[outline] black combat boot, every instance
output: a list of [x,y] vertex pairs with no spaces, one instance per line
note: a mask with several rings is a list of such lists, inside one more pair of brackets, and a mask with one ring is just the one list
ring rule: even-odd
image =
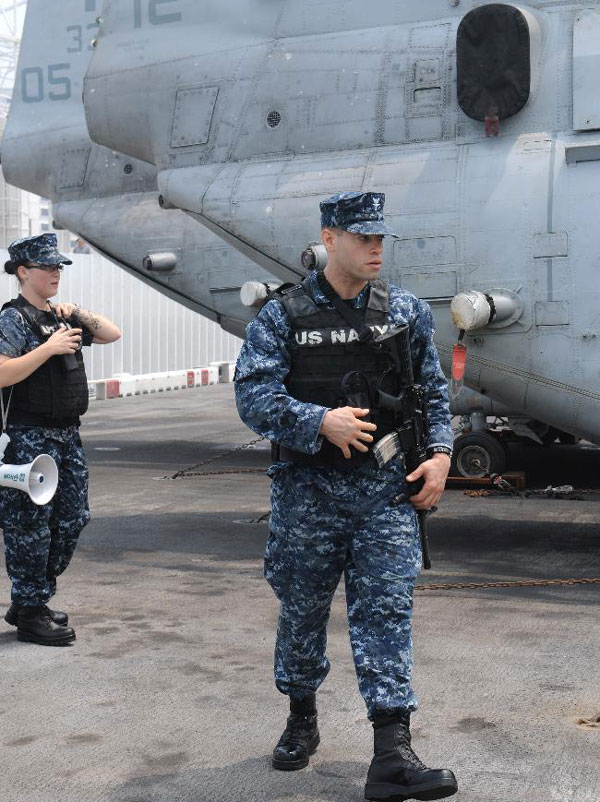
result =
[[[61,611],[52,610],[44,605],[44,609],[49,613],[53,621],[61,626],[66,626],[68,623],[68,615]],[[12,626],[17,626],[19,606],[13,602],[8,609],[4,617],[5,621]]]
[[308,765],[310,756],[314,753],[320,741],[317,723],[316,694],[312,694],[300,700],[290,699],[290,712],[285,730],[273,752],[272,765],[276,770],[293,771],[301,769]]
[[391,802],[402,802],[407,799],[434,800],[453,795],[457,792],[457,781],[452,771],[445,769],[429,769],[419,759],[411,748],[410,716],[408,712],[401,711],[393,714],[381,712],[376,714],[373,721],[375,754],[369,770],[365,790],[365,799],[369,800]]
[[17,636],[19,640],[43,645],[56,646],[64,646],[75,640],[75,632],[71,627],[58,625],[53,619],[48,608],[44,606],[19,607],[17,622]]

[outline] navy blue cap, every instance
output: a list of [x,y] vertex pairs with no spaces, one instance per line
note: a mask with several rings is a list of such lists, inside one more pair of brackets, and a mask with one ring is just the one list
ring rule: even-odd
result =
[[53,265],[62,264],[69,265],[73,262],[58,251],[56,234],[52,233],[45,233],[37,236],[23,238],[13,241],[8,247],[10,258],[13,263],[19,265],[25,265],[30,262],[48,265]]
[[352,233],[397,236],[395,232],[385,224],[383,211],[385,202],[385,194],[374,192],[347,192],[334,195],[320,203],[322,228],[338,228]]

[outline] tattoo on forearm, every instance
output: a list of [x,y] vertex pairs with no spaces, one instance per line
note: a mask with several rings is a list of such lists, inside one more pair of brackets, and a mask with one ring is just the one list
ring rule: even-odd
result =
[[95,314],[88,310],[77,305],[74,313],[74,317],[92,331],[98,331],[101,327],[101,323],[99,319]]

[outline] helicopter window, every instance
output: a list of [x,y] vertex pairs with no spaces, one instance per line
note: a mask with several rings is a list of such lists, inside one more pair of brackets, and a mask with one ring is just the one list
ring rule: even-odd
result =
[[473,9],[464,17],[459,26],[457,36],[457,79],[458,101],[465,114],[474,119],[482,121],[489,117],[497,116],[501,120],[516,114],[526,105],[530,93],[531,73],[530,36],[529,25],[523,13],[513,6],[502,4],[490,4]]

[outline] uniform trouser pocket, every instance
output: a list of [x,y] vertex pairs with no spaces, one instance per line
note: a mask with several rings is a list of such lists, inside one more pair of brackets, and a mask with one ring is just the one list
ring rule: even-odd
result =
[[74,553],[81,532],[90,519],[88,500],[88,469],[79,435],[75,434],[63,447],[59,483],[53,504],[49,524],[52,535],[52,541],[49,555],[47,575],[54,593],[55,585],[54,581],[68,566]]
[[287,534],[276,534],[272,531],[270,531],[266,546],[264,561],[264,575],[266,580],[273,590],[278,599],[282,599],[289,586],[290,574],[290,567],[289,558],[287,552]]

